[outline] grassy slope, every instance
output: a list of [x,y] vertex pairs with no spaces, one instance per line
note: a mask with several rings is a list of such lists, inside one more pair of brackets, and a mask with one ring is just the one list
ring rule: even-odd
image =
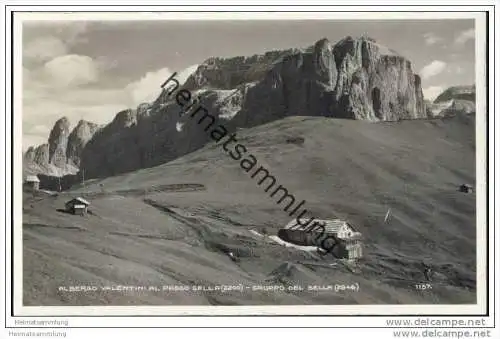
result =
[[[27,196],[24,206],[24,301],[26,305],[151,304],[224,304],[405,303],[475,303],[475,195],[457,192],[458,184],[475,182],[474,120],[472,116],[443,120],[372,124],[359,121],[295,117],[238,132],[238,138],[276,178],[300,200],[305,198],[307,207],[315,216],[326,218],[337,215],[352,221],[365,237],[365,257],[360,263],[361,273],[353,273],[341,264],[335,269],[308,265],[307,262],[332,262],[314,255],[274,245],[252,234],[249,230],[266,228],[269,233],[275,233],[291,218],[219,146],[212,144],[167,164],[86,184],[85,193],[99,192],[104,188],[106,194],[91,196],[93,216],[81,217],[55,212],[67,197],[48,198],[30,203]],[[123,285],[211,284],[236,282],[249,285],[279,282],[323,285],[356,282],[360,284],[360,291],[283,293],[270,292],[182,293],[129,292],[75,293],[57,292],[57,286],[74,284]],[[178,183],[199,183],[207,186],[205,191],[177,193],[167,192],[151,192],[146,196],[136,192],[146,187]],[[432,291],[415,291],[413,283],[423,281],[421,262],[432,265],[436,272]],[[284,143],[287,136],[304,136],[303,146]],[[226,251],[233,251],[241,257],[239,264],[229,260]],[[382,222],[388,206],[394,214],[387,225]],[[129,194],[112,192],[125,189],[135,190]]]

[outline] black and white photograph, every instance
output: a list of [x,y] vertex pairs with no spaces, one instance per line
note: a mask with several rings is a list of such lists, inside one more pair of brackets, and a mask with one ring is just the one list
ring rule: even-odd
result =
[[19,13],[13,16],[13,107],[12,228],[13,267],[12,288],[17,310],[34,315],[85,315],[89,306],[96,313],[127,308],[129,316],[142,307],[154,307],[157,314],[315,315],[412,314],[449,315],[487,312],[489,278],[488,221],[488,146],[487,61],[487,14],[475,13],[423,15],[348,13],[334,16],[291,13],[190,13],[101,13],[69,12]]

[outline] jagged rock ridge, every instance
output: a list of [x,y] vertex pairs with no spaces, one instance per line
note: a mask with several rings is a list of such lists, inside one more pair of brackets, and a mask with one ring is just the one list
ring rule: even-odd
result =
[[459,100],[466,100],[475,102],[475,85],[470,86],[454,86],[449,88],[439,95],[434,101],[434,103],[437,103],[454,99]]
[[[376,121],[428,118],[423,98],[420,79],[412,70],[410,61],[367,37],[356,38],[346,37],[333,46],[326,38],[305,49],[291,49],[283,51],[274,51],[250,57],[211,58],[206,61],[188,78],[183,86],[202,102],[204,107],[231,131],[239,127],[250,127],[293,115],[320,116]],[[174,97],[164,92],[154,102],[141,104],[136,108],[119,112],[111,123],[95,132],[92,138],[84,138],[87,144],[66,150],[66,159],[77,165],[80,158],[80,168],[85,169],[86,177],[109,176],[166,162],[202,147],[211,137],[182,113]],[[55,133],[56,144],[62,140],[62,133]]]
[[[211,58],[202,63],[182,87],[190,90],[193,96],[198,98],[210,113],[220,119],[229,130],[257,125],[292,115],[325,116],[374,121],[427,118],[419,77],[413,73],[410,62],[395,52],[366,37],[356,39],[348,37],[333,45],[326,39],[322,39],[307,49],[291,49],[283,51],[274,51],[250,57],[220,58]],[[153,103],[119,113],[115,119],[92,138],[82,153],[82,165],[89,176],[106,176],[145,167],[153,166],[176,158],[201,147],[210,140],[209,136],[184,116],[179,118],[179,105],[164,91]]]

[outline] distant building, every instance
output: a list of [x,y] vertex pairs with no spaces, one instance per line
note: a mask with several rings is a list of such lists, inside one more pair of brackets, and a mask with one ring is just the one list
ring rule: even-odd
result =
[[39,187],[40,181],[36,175],[28,175],[26,178],[24,185],[26,188],[34,190],[39,190]]
[[[353,259],[362,257],[362,234],[355,230],[353,226],[345,221],[340,219],[320,220],[316,219],[316,227],[313,229],[307,229],[312,225],[308,225],[304,228],[294,219],[278,232],[278,236],[283,240],[303,246],[313,246],[317,244],[317,239],[324,239],[328,236],[335,239],[338,245],[332,249],[332,254],[339,258]],[[310,220],[306,219],[301,219],[301,224],[305,224]]]
[[66,202],[65,207],[66,211],[73,214],[78,215],[84,215],[87,213],[87,209],[90,204],[91,203],[80,197],[78,197]]
[[460,192],[469,193],[473,192],[474,189],[473,189],[472,185],[466,184],[462,184],[459,188],[459,190]]

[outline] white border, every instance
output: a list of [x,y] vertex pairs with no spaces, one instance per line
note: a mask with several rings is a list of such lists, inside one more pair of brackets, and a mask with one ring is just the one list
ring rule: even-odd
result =
[[[45,21],[49,22],[71,20],[102,21],[137,21],[146,20],[159,21],[163,20],[186,21],[208,20],[209,21],[232,20],[323,20],[405,20],[440,19],[477,19],[481,17],[481,13],[461,12],[439,12],[437,8],[436,13],[428,12],[417,13],[415,12],[396,12],[358,13],[352,12],[353,9],[344,9],[351,12],[326,12],[322,11],[322,7],[295,7],[298,9],[285,9],[281,8],[281,11],[298,11],[302,10],[308,12],[282,12],[278,13],[264,12],[256,12],[259,8],[251,7],[237,10],[246,12],[217,12],[213,9],[205,7],[204,11],[214,11],[212,12],[206,12],[190,13],[182,12],[172,13],[176,11],[192,11],[191,7],[187,8],[179,6],[168,9],[172,12],[153,13],[146,11],[147,12],[99,13],[83,13],[79,12],[63,13],[16,13],[17,20],[30,21]],[[384,10],[380,7],[374,8],[372,6],[371,10]],[[102,8],[100,6],[98,10],[106,10],[106,7]],[[46,10],[47,6],[40,9]],[[450,7],[445,10],[450,11]],[[342,11],[342,9],[335,10]]]
[[[485,173],[479,169],[485,168],[485,145],[484,141],[485,119],[478,114],[476,127],[477,167],[477,226],[478,247],[477,286],[477,297],[481,302],[476,305],[376,305],[292,306],[211,306],[203,307],[179,306],[157,307],[142,306],[134,307],[80,307],[76,306],[64,307],[25,307],[21,306],[22,284],[22,230],[18,221],[14,227],[16,256],[15,271],[16,282],[14,300],[16,315],[91,315],[131,315],[200,314],[205,315],[226,314],[355,314],[359,315],[366,314],[390,315],[399,314],[482,314],[485,310],[485,283],[486,263],[480,255],[484,253],[486,237],[485,226],[486,217],[484,207]],[[48,13],[17,13],[15,19],[15,59],[14,72],[15,78],[14,93],[21,93],[22,83],[20,57],[22,53],[19,41],[22,20],[51,20],[88,20],[91,14],[94,20],[158,20],[162,19],[189,20],[255,19],[260,20],[279,19],[283,20],[298,19],[384,20],[403,19],[431,19],[474,18],[476,22],[476,61],[485,59],[485,33],[484,14],[467,12],[455,13],[446,12],[458,8],[442,6],[431,8],[438,13],[404,13],[398,12],[356,13],[325,13],[324,10],[353,11],[351,7],[313,7],[295,6],[288,8],[278,7],[261,9],[254,7],[235,9],[249,11],[245,13]],[[486,109],[485,96],[484,62],[476,62],[476,84],[478,113]],[[16,127],[14,135],[14,168],[21,168],[21,114],[17,110],[13,120]],[[24,11],[41,11],[62,10],[70,12],[76,9],[69,7],[33,6],[14,9]],[[138,11],[136,7],[117,8],[113,6],[85,7],[78,10]],[[228,326],[227,319],[221,318],[198,318],[208,326]],[[15,215],[22,216],[22,193],[18,190],[14,191]],[[316,11],[313,13],[247,13],[259,10],[297,10]],[[179,7],[168,7],[168,11],[183,10],[187,11],[204,10],[217,11],[212,7]],[[168,322],[177,326],[192,326],[192,318],[176,318]],[[283,317],[275,317],[264,320],[271,325],[291,326],[290,320],[282,322]],[[351,318],[334,318],[341,320],[342,326],[359,326],[361,319]],[[332,318],[317,317],[310,321],[318,326],[332,325]],[[427,9],[413,5],[412,7],[395,7],[390,10],[419,11]],[[457,10],[482,11],[489,8],[475,6],[466,8],[462,7]],[[20,170],[13,173],[16,186],[21,188]],[[384,8],[369,6],[360,6],[354,10],[379,10]],[[14,97],[14,107],[22,107],[20,94]],[[130,318],[113,318],[123,325],[129,322]],[[156,6],[141,10],[154,11],[167,9]],[[245,319],[246,317],[230,318],[233,324]],[[86,322],[85,318],[74,318],[75,322],[83,326],[80,319]],[[493,287],[493,272],[490,272],[490,287]],[[165,319],[157,318],[161,324],[165,326]],[[7,233],[10,239],[10,228],[7,224]],[[490,248],[493,248],[493,240],[490,236]],[[7,182],[7,192],[9,192],[11,183]],[[141,318],[146,323],[153,319]],[[493,219],[489,231],[493,232]],[[491,18],[490,31],[494,26]],[[94,319],[94,323],[99,323],[100,319]],[[493,92],[489,96],[493,101]],[[493,265],[493,256],[489,261]],[[105,324],[109,325],[109,317]]]

